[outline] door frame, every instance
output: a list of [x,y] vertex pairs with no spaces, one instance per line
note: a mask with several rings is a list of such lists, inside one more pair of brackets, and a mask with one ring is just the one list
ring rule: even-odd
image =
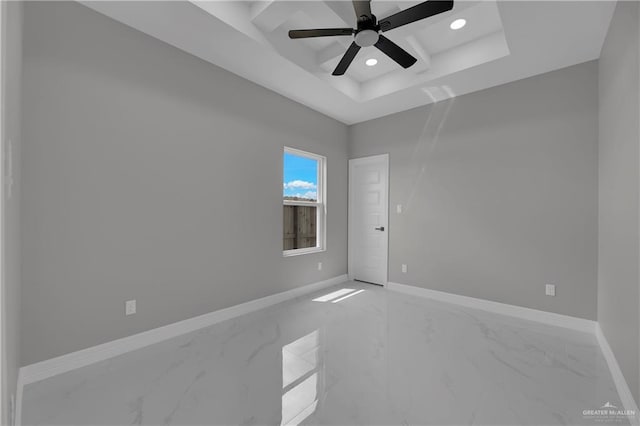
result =
[[353,253],[354,229],[353,222],[355,219],[353,213],[354,209],[353,207],[354,199],[353,195],[354,191],[352,178],[355,165],[378,162],[382,160],[386,169],[386,177],[384,185],[386,196],[386,202],[384,206],[387,220],[386,227],[386,248],[385,279],[383,283],[383,287],[387,287],[388,282],[389,262],[389,205],[390,201],[389,190],[389,153],[349,159],[348,194],[348,276],[349,280],[353,280]]

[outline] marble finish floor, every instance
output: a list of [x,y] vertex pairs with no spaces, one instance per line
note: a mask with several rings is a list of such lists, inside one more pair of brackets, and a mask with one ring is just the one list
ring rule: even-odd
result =
[[583,417],[583,410],[597,409],[608,402],[619,406],[618,396],[604,359],[593,335],[388,291],[377,286],[351,282],[284,303],[27,386],[23,395],[23,425],[299,425],[468,425],[472,424],[529,425],[602,424],[602,420]]

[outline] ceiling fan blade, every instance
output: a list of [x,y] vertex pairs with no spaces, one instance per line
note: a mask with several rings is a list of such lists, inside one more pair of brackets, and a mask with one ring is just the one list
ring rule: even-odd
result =
[[408,68],[414,64],[418,60],[399,46],[387,38],[382,35],[379,35],[379,40],[374,46],[377,48],[404,68]]
[[372,14],[370,4],[370,0],[353,0],[352,2],[355,10],[356,18],[358,19],[363,16],[368,16],[366,17],[371,18]]
[[344,75],[346,71],[360,49],[360,47],[354,41],[352,43],[342,58],[333,72],[332,75],[337,76]]
[[454,4],[453,0],[430,0],[417,5],[380,20],[379,23],[381,31],[386,31],[432,16],[451,10]]
[[354,34],[354,30],[350,28],[330,28],[328,29],[310,29],[294,30],[290,30],[288,34],[291,39],[334,36],[350,36]]

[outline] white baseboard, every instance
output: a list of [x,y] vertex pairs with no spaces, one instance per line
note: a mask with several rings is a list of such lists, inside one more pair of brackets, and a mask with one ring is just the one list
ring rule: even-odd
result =
[[420,297],[424,297],[440,301],[515,317],[521,318],[538,322],[572,329],[593,334],[597,323],[591,320],[569,316],[513,305],[449,293],[408,285],[391,282],[388,282],[386,287],[391,290]]
[[331,286],[339,284],[347,281],[347,275],[345,274],[327,280],[307,285],[202,315],[98,345],[33,364],[22,367],[19,372],[22,386],[117,356],[187,333],[245,314],[249,313]]
[[597,324],[595,331],[596,337],[601,348],[604,357],[607,363],[617,390],[621,403],[624,407],[625,410],[634,411],[636,414],[635,418],[629,420],[632,425],[640,425],[640,412],[635,401],[628,385],[625,379],[613,352],[606,338],[605,337],[599,324]]

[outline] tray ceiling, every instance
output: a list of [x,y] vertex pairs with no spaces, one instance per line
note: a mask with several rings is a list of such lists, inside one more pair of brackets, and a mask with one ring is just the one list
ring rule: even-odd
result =
[[[355,15],[350,1],[318,1],[126,1],[90,1],[81,3],[108,16],[348,124],[359,122],[598,58],[616,2],[578,1],[457,1],[451,11],[389,31],[384,34],[417,58],[418,62],[406,71],[373,47],[362,49],[344,76],[337,77],[330,74],[351,42],[351,36],[296,40],[288,39],[287,32],[292,29],[336,27],[354,27]],[[375,1],[371,2],[373,14],[381,18],[420,3],[416,1]],[[466,18],[467,26],[455,31],[450,28],[451,21]],[[378,59],[375,66],[366,66],[365,59]]]

